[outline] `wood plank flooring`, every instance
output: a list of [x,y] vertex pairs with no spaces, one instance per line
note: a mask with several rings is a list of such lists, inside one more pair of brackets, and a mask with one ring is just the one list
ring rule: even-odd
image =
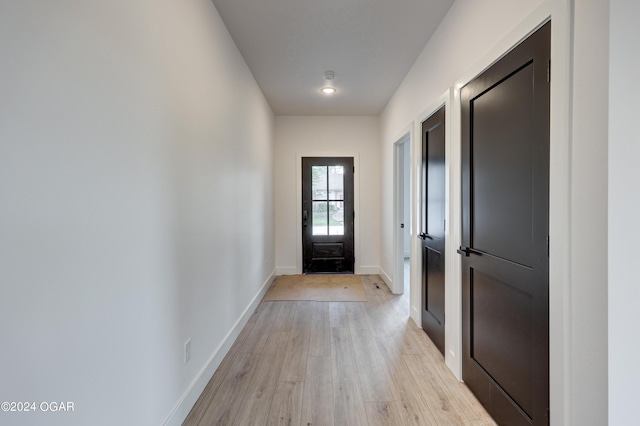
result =
[[362,275],[362,280],[369,302],[263,301],[252,316],[189,414],[183,426],[224,425],[243,425],[341,426],[345,425],[436,426],[460,425],[489,426],[495,423],[463,383],[458,382],[445,365],[443,357],[421,329],[409,319],[408,291],[402,296],[393,295],[378,275]]

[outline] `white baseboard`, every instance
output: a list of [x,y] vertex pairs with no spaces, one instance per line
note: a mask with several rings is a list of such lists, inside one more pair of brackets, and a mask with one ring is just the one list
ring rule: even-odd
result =
[[379,266],[360,266],[358,271],[357,272],[358,274],[363,275],[378,275],[380,271],[380,270]]
[[300,273],[296,267],[277,267],[276,270],[276,275],[280,276],[281,275],[295,275],[300,274]]
[[421,321],[421,313],[419,312],[415,306],[411,306],[410,312],[410,316],[414,322],[418,327],[422,328]]
[[392,290],[393,286],[393,281],[382,267],[378,267],[378,273],[381,277],[389,289]]
[[181,426],[192,408],[238,336],[270,287],[276,276],[275,269],[263,284],[259,291],[217,348],[181,398],[165,422],[163,426]]
[[[375,275],[379,274],[380,270],[379,266],[360,266],[356,273],[363,275]],[[280,276],[281,275],[293,275],[300,274],[296,267],[276,267],[276,275]]]

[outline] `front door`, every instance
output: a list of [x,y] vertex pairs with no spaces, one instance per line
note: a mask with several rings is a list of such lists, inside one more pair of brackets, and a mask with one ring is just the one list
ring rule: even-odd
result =
[[442,107],[424,122],[422,126],[422,217],[421,224],[422,232],[418,235],[422,240],[422,324],[424,330],[440,351],[444,354],[445,335],[444,331],[445,313],[445,184],[445,107]]
[[352,157],[302,157],[302,223],[303,273],[354,273],[354,163]]
[[462,114],[462,245],[458,251],[462,256],[463,324],[463,380],[500,425],[546,425],[549,405],[549,366],[548,323],[549,265],[548,253],[549,205],[549,105],[550,23],[548,23],[461,90]]

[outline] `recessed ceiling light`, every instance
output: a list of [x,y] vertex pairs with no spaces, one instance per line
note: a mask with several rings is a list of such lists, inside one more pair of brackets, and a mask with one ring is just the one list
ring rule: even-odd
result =
[[322,88],[321,92],[328,95],[334,94],[337,90],[333,87],[331,82],[334,80],[335,76],[335,72],[331,71],[325,71],[324,76],[327,81],[329,85]]

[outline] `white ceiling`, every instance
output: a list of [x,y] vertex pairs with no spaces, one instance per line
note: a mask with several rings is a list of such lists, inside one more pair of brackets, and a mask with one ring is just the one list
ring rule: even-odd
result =
[[[254,76],[276,115],[377,115],[382,111],[452,4],[454,0],[212,0]],[[319,91],[326,83],[324,73],[330,69],[336,74],[333,84],[338,90],[333,96],[324,95]]]

